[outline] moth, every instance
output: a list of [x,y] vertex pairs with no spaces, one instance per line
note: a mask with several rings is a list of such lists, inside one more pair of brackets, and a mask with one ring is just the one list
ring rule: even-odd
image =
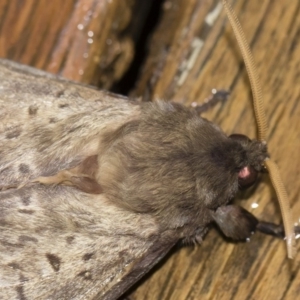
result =
[[[241,208],[228,204],[240,187],[245,187],[254,182],[257,175],[266,165],[274,182],[283,211],[289,258],[293,256],[294,231],[283,187],[277,188],[278,174],[276,167],[268,158],[264,115],[259,98],[260,93],[252,63],[239,25],[233,25],[243,53],[252,84],[259,129],[259,139],[252,141],[241,135],[226,136],[216,125],[198,116],[196,111],[176,103],[156,102],[142,104],[64,80],[40,71],[3,60],[0,65],[0,135],[0,224],[1,228],[0,247],[0,299],[116,299],[153,266],[180,240],[201,242],[211,223],[215,221],[226,236],[236,239],[246,239],[259,224],[255,217]],[[231,22],[238,24],[237,20],[224,1]]]

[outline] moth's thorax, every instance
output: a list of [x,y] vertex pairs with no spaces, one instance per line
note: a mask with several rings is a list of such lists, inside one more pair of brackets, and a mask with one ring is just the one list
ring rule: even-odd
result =
[[207,210],[227,203],[235,194],[238,188],[238,175],[239,169],[253,160],[247,148],[229,138],[214,124],[198,116],[195,112],[179,104],[162,102],[144,104],[140,118],[127,123],[118,130],[115,140],[109,142],[106,153],[102,154],[99,166],[98,180],[104,191],[111,200],[136,212],[150,213],[156,216],[161,224],[169,228],[176,228],[185,226],[189,224],[196,224],[206,226],[210,219]]

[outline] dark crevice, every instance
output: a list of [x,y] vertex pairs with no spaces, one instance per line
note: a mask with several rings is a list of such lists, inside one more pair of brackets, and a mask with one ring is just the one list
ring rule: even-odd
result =
[[152,34],[159,21],[160,16],[162,10],[163,0],[152,1],[144,0],[140,0],[136,2],[133,12],[131,22],[126,31],[125,34],[131,36],[135,46],[135,54],[132,63],[127,71],[119,81],[115,83],[111,89],[112,92],[119,93],[124,95],[128,95],[130,91],[134,88],[142,66],[147,56],[148,52],[148,44]]

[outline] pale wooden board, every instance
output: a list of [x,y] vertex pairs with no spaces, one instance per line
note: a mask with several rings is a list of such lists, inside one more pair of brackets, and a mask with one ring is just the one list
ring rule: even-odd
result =
[[124,74],[134,54],[133,43],[130,36],[122,33],[129,23],[135,1],[129,0],[106,1],[92,0],[39,1],[29,0],[22,1],[14,0],[2,0],[0,4],[0,57],[13,60],[55,73],[70,79],[87,83],[99,84],[103,88],[108,88]]

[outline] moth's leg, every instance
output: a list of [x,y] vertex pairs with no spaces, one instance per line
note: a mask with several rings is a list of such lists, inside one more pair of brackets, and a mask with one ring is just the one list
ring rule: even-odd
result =
[[211,215],[212,217],[226,237],[236,240],[245,240],[251,236],[255,232],[257,225],[260,222],[252,214],[243,208],[239,206],[233,205],[220,206],[216,211],[211,211]]
[[[285,234],[283,226],[281,225],[276,224],[268,222],[260,221],[258,222],[256,229],[259,231],[265,234],[274,236],[280,238],[285,238]],[[294,226],[295,236],[300,235],[300,226]]]
[[72,172],[71,172],[67,170],[63,170],[52,176],[40,176],[31,181],[31,182],[35,182],[40,183],[46,185],[57,185],[61,184],[68,185],[72,185],[70,180],[68,179],[72,176]]
[[219,90],[213,89],[211,95],[202,102],[204,103],[199,104],[195,102],[192,102],[191,105],[199,114],[205,112],[221,101],[226,101],[228,98],[230,94],[230,92],[226,90]]
[[48,176],[46,177],[42,176],[35,179],[31,182],[37,182],[46,185],[60,185],[58,184],[64,185],[73,186],[87,193],[94,194],[98,194],[102,193],[102,189],[95,177],[95,174],[98,168],[98,163],[96,154],[87,158],[77,166],[75,168],[63,170],[52,176]]
[[[285,238],[284,230],[283,226],[268,222],[260,221],[253,215],[249,212],[241,207],[233,205],[229,205],[220,207],[215,211],[211,212],[212,217],[219,227],[224,234],[226,236],[235,240],[244,240],[250,237],[256,230],[266,234],[281,238]],[[295,234],[300,236],[300,226],[295,226]]]
[[60,185],[73,186],[84,192],[92,194],[100,194],[102,191],[101,187],[95,180],[95,179],[90,177],[83,174],[78,174],[71,171],[65,170],[62,171],[53,176],[44,177],[42,176],[32,180],[32,182],[37,183],[39,183],[45,185]]

